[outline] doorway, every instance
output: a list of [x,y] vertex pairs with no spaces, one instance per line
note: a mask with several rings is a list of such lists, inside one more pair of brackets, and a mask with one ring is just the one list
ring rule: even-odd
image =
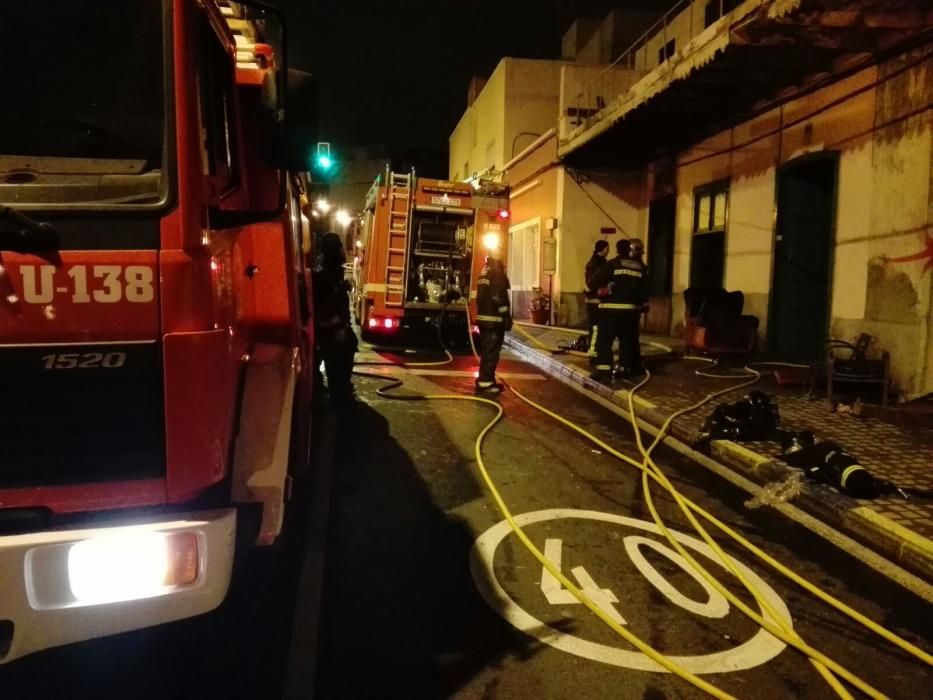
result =
[[647,263],[649,270],[650,292],[650,311],[645,322],[645,330],[650,333],[667,335],[670,331],[671,321],[671,303],[675,226],[676,196],[668,196],[651,202],[649,209]]
[[511,288],[511,304],[513,317],[523,319],[530,318],[530,304],[533,288],[538,287],[540,283],[540,217],[511,226],[509,233],[507,270]]
[[770,303],[768,345],[772,357],[799,362],[814,362],[822,357],[828,333],[830,304],[830,285],[834,239],[838,161],[838,154],[818,154],[789,164],[779,171],[777,186],[777,221],[772,290]]

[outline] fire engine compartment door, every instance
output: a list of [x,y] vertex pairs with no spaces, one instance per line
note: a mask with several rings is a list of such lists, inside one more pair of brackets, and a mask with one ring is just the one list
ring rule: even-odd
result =
[[157,342],[0,346],[0,425],[4,426],[0,446],[0,489],[158,478],[165,474],[161,379],[161,351]]
[[[165,475],[162,369],[159,323],[157,250],[69,250],[47,256],[0,252],[0,489],[122,480],[159,478]],[[125,231],[124,242],[133,240]]]

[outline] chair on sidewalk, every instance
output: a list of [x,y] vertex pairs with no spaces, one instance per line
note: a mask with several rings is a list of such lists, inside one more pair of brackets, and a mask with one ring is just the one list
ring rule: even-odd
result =
[[741,291],[729,292],[723,289],[708,291],[689,287],[684,293],[685,307],[685,322],[683,334],[687,350],[717,356],[729,355],[750,356],[755,349],[760,319],[751,315],[743,315],[744,295]]
[[855,344],[833,338],[827,342],[825,361],[811,366],[808,382],[808,399],[812,399],[817,383],[821,377],[825,377],[827,389],[827,400],[832,404],[835,386],[840,382],[848,384],[873,384],[881,386],[881,404],[883,408],[887,407],[890,382],[890,368],[889,353],[885,350],[879,359],[867,359],[866,354],[872,340],[869,334],[861,333]]

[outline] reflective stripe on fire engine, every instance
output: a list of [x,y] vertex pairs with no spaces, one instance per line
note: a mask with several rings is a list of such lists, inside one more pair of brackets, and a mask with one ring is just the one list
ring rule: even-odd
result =
[[479,314],[475,316],[475,320],[479,321],[497,323],[503,323],[503,318],[498,316],[484,315]]
[[364,293],[374,292],[379,293],[385,293],[388,285],[384,284],[371,283],[364,286]]
[[641,308],[637,305],[631,304],[620,303],[602,302],[599,307],[600,309],[619,310],[635,310]]

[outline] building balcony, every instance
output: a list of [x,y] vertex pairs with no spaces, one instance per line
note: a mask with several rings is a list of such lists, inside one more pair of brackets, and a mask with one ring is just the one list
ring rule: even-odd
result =
[[559,156],[573,166],[640,167],[655,159],[672,155],[707,137],[792,99],[827,85],[884,58],[917,46],[929,45],[933,35],[933,11],[925,0],[722,0],[681,0],[612,64],[592,79],[580,93],[561,104]]

